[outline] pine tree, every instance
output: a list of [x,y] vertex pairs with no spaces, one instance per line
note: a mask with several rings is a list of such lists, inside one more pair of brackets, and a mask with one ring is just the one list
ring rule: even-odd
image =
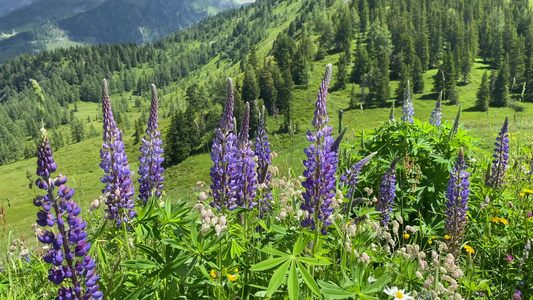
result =
[[423,71],[421,66],[421,62],[418,56],[415,59],[412,75],[413,81],[413,90],[414,94],[423,93],[424,89],[424,84]]
[[413,80],[410,79],[411,71],[406,63],[402,63],[402,65],[400,75],[400,81],[396,90],[395,94],[396,94],[395,98],[397,102],[397,103],[401,103],[404,101],[404,97],[408,86],[408,82]]
[[347,62],[346,58],[344,54],[340,54],[339,61],[337,65],[339,67],[335,76],[335,89],[338,90],[343,90],[346,88],[347,74],[347,69],[346,71],[347,66]]
[[349,109],[356,109],[357,107],[358,102],[357,95],[355,91],[355,83],[352,87],[350,95]]
[[489,84],[488,73],[486,70],[483,75],[481,83],[477,93],[476,109],[482,111],[488,111],[489,107],[490,97],[490,89]]
[[[277,91],[274,78],[273,69],[277,67],[269,63],[267,64],[265,63],[259,74],[259,78],[260,96],[263,100],[265,106],[270,114],[272,114],[274,109],[277,96]],[[279,70],[277,72],[277,73],[279,77]]]
[[509,99],[509,95],[508,84],[510,75],[509,74],[509,70],[508,65],[506,61],[504,61],[501,68],[498,73],[497,79],[496,79],[492,93],[492,105],[495,107],[504,107],[508,105]]
[[277,89],[277,98],[276,105],[279,109],[280,113],[283,113],[285,117],[285,129],[287,129],[290,123],[291,113],[291,104],[293,85],[294,85],[290,71],[290,69],[287,69],[282,72],[281,79],[279,85]]
[[244,79],[242,87],[242,98],[244,102],[252,102],[257,99],[258,99],[260,92],[259,86],[257,82],[257,78],[254,69],[252,65],[248,64],[244,75]]
[[361,39],[359,39],[357,45],[354,64],[352,69],[351,78],[350,82],[361,84],[362,76],[370,72],[372,62],[371,61],[365,46],[362,46]]
[[350,10],[344,9],[342,15],[338,16],[339,20],[336,30],[335,35],[335,41],[336,49],[343,52],[347,50],[349,51],[352,38],[353,29],[352,26],[352,22],[350,12]]

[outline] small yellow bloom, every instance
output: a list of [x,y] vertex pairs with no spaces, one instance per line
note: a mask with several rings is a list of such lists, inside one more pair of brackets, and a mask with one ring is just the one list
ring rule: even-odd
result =
[[235,268],[234,272],[237,273],[238,272],[238,268]]
[[406,240],[410,238],[410,235],[407,233],[404,234],[404,239]]
[[210,273],[210,276],[216,279],[218,276],[218,274],[213,268]]
[[447,235],[445,235],[445,239],[451,239],[451,236]]
[[433,235],[432,234],[431,239],[435,239],[436,237],[437,236]]
[[519,193],[520,197],[524,197],[525,195],[525,193],[520,193],[520,195]]
[[237,276],[229,274],[227,274],[227,276],[228,280],[232,281],[232,282],[237,280],[238,278]]
[[473,254],[475,253],[474,249],[470,246],[469,245],[465,245],[464,248],[468,253]]
[[508,225],[509,224],[508,220],[507,220],[504,218],[499,218],[500,222],[504,225]]
[[498,217],[493,217],[492,216],[491,221],[495,223],[499,223],[500,222],[500,218]]
[[516,137],[512,137],[512,140],[516,141]]
[[528,194],[533,194],[533,190],[529,189],[524,189],[524,192]]
[[432,245],[431,244],[433,243],[432,240],[428,240],[428,244]]
[[351,223],[351,221],[349,221],[345,224],[350,225]]

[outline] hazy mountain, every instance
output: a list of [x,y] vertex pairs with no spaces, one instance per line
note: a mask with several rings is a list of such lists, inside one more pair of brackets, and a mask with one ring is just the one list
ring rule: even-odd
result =
[[29,4],[33,1],[31,0],[0,0],[0,16],[2,16],[16,9],[24,6]]
[[[123,42],[130,42],[143,43],[153,41],[194,24],[208,16],[223,10],[235,7],[254,0],[206,0],[186,1],[164,0],[33,0],[31,3],[0,17],[0,62],[23,53],[52,49],[66,46]],[[13,2],[12,0],[0,0],[4,1]]]

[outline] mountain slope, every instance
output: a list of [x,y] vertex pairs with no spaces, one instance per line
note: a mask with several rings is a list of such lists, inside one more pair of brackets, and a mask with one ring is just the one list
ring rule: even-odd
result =
[[29,4],[33,1],[31,0],[2,0],[2,2],[0,6],[0,17],[7,14],[12,11],[16,9],[24,6]]

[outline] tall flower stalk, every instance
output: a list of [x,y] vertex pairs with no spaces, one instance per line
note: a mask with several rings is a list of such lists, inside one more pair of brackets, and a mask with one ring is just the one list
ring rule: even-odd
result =
[[332,201],[335,195],[335,190],[336,182],[335,175],[338,161],[336,152],[332,150],[334,140],[331,134],[332,130],[332,126],[326,126],[330,119],[327,115],[326,102],[326,96],[332,73],[332,66],[328,63],[324,77],[319,89],[317,100],[315,106],[314,118],[312,123],[316,132],[314,134],[308,129],[307,140],[312,144],[304,150],[307,157],[303,162],[305,169],[303,174],[306,179],[302,184],[305,189],[303,195],[304,201],[301,205],[304,215],[301,223],[303,227],[309,227],[318,234],[319,229],[323,235],[327,235],[327,227],[332,224],[330,217],[333,210]]
[[238,145],[238,160],[239,172],[236,172],[237,177],[232,182],[236,192],[236,200],[234,206],[229,209],[232,209],[237,206],[253,209],[257,204],[255,200],[257,185],[257,181],[256,164],[254,160],[254,153],[251,147],[251,143],[249,139],[250,106],[246,101],[244,114],[241,126],[241,130],[239,134],[237,143]]
[[344,198],[350,198],[353,196],[353,192],[357,183],[359,179],[358,175],[361,170],[378,152],[374,152],[353,165],[351,168],[346,170],[344,174],[340,178],[340,186],[347,186],[349,189]]
[[436,105],[431,114],[430,120],[430,124],[437,127],[441,125],[442,114],[441,107],[442,95],[442,91],[441,91],[438,98]]
[[258,157],[257,167],[258,184],[262,186],[260,197],[258,199],[259,210],[263,212],[270,210],[270,202],[272,199],[272,194],[270,182],[271,180],[271,173],[269,169],[271,162],[270,145],[266,131],[265,120],[266,109],[263,105],[261,112],[257,132],[255,133],[254,154]]
[[140,184],[139,193],[139,199],[146,203],[150,197],[155,196],[160,198],[164,179],[163,173],[164,169],[161,165],[165,159],[162,157],[163,151],[162,147],[162,142],[160,138],[160,131],[158,131],[158,102],[156,86],[152,84],[152,98],[151,107],[146,134],[142,139],[142,145],[139,149],[142,153],[139,158],[140,164],[138,173],[140,177],[138,180]]
[[468,204],[470,189],[469,173],[466,171],[468,167],[465,161],[463,148],[461,148],[458,155],[457,161],[453,170],[450,174],[446,196],[447,200],[446,205],[446,210],[445,231],[448,236],[447,242],[448,248],[456,258],[461,248],[461,243],[467,221],[467,217],[466,213],[468,208]]
[[[45,262],[54,265],[50,268],[48,279],[56,285],[61,285],[56,299],[97,299],[102,296],[97,283],[99,277],[95,271],[95,263],[88,253],[91,248],[91,244],[87,242],[87,233],[85,229],[87,225],[79,215],[82,209],[71,199],[75,190],[66,185],[67,177],[60,174],[57,178],[52,178],[52,174],[58,169],[54,161],[48,137],[45,129],[41,128],[42,135],[38,150],[37,173],[39,177],[36,181],[36,186],[46,192],[45,196],[39,195],[33,201],[34,205],[41,209],[37,215],[37,224],[44,227],[48,226],[53,228],[57,224],[57,230],[51,231],[45,230],[37,237],[41,243],[49,245],[51,249],[42,257]],[[70,285],[64,283],[67,279],[71,281]],[[58,187],[56,195],[55,188]]]
[[413,105],[411,100],[410,87],[409,81],[407,81],[407,88],[404,96],[404,100],[402,106],[402,111],[403,115],[401,119],[402,121],[406,121],[412,124],[414,121],[413,117],[414,115],[414,110]]
[[376,203],[376,210],[380,212],[380,225],[387,228],[390,218],[390,213],[392,213],[392,205],[394,204],[394,200],[396,188],[396,168],[398,157],[396,157],[391,163],[382,177],[382,181],[380,186],[379,191],[378,199]]
[[115,221],[118,228],[123,223],[128,224],[136,216],[135,205],[132,197],[134,193],[133,182],[133,174],[129,167],[124,149],[124,144],[122,139],[122,135],[117,126],[112,113],[106,80],[104,78],[103,83],[103,90],[102,105],[104,129],[103,138],[103,143],[101,151],[101,161],[100,166],[105,173],[101,180],[107,186],[101,191],[105,194],[107,208],[106,211],[108,218]]
[[506,116],[503,126],[496,139],[493,157],[491,172],[490,177],[488,181],[488,185],[494,188],[501,188],[504,182],[508,165],[509,151],[509,144],[508,121],[508,116]]
[[211,186],[211,193],[213,197],[213,201],[211,205],[219,210],[225,207],[230,208],[234,207],[235,200],[235,193],[231,188],[231,179],[236,177],[236,172],[238,171],[237,156],[238,149],[237,146],[237,137],[234,133],[234,122],[233,118],[234,100],[233,85],[232,80],[228,77],[228,83],[227,96],[223,115],[218,128],[215,131],[215,136],[212,147],[211,156],[213,163],[210,174],[212,182]]

